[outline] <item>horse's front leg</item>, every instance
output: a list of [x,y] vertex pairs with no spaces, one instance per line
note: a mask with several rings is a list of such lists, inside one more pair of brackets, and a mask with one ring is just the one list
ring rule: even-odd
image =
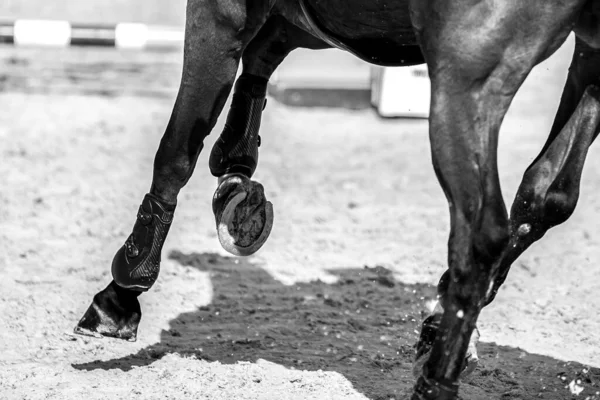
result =
[[[493,281],[494,267],[509,242],[509,222],[500,187],[497,168],[498,133],[505,114],[516,92],[535,64],[558,47],[568,35],[569,19],[574,20],[576,10],[574,4],[544,8],[536,1],[511,6],[485,2],[473,4],[433,0],[422,2],[416,0],[411,3],[414,13],[414,21],[429,68],[432,84],[430,135],[434,168],[449,203],[451,227],[448,249],[449,271],[441,299],[443,312],[428,344],[428,356],[415,387],[414,400],[437,400],[456,399],[458,391],[458,379],[465,366],[465,357],[478,315],[486,300]],[[521,24],[521,15],[537,15],[527,24]]]
[[262,113],[266,105],[267,84],[274,71],[290,52],[299,47],[317,49],[329,47],[325,43],[290,23],[282,15],[275,15],[270,17],[246,48],[242,57],[243,66],[241,75],[236,82],[230,110],[225,127],[212,149],[209,161],[211,172],[214,176],[219,178],[219,184],[213,199],[213,210],[216,218],[218,237],[224,249],[235,255],[246,256],[255,253],[265,242],[270,232],[273,221],[272,204],[266,200],[262,185],[250,179],[256,170],[261,139],[259,135]]
[[160,265],[161,251],[173,218],[178,194],[191,177],[199,154],[203,147],[203,141],[215,124],[229,94],[234,81],[242,51],[266,20],[269,10],[268,1],[243,1],[189,0],[187,10],[183,73],[177,99],[169,122],[155,157],[152,184],[149,192],[142,201],[132,233],[123,246],[115,255],[112,265],[113,281],[93,298],[93,302],[75,328],[75,333],[135,340],[141,315],[140,305],[137,298],[141,293],[150,289],[158,277]]

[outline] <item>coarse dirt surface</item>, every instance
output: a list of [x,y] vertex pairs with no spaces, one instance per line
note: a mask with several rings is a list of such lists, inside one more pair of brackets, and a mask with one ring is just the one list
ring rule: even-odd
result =
[[[143,315],[137,343],[77,336],[70,333],[96,293],[110,282],[110,261],[131,230],[139,204],[149,188],[154,154],[171,111],[181,65],[177,56],[164,55],[163,64],[143,59],[152,56],[78,50],[60,53],[2,49],[0,59],[0,299],[0,399],[406,399],[413,384],[411,365],[419,324],[435,296],[435,284],[445,268],[449,222],[447,204],[431,167],[426,120],[379,120],[374,112],[289,108],[271,100],[263,118],[261,156],[256,177],[275,206],[275,224],[269,240],[255,256],[244,259],[229,257],[219,247],[210,203],[216,182],[207,169],[208,152],[223,125],[224,114],[206,143],[195,174],[181,194],[175,218],[164,249],[161,277],[150,292],[141,296]],[[592,146],[584,173],[580,203],[573,216],[530,249],[514,266],[496,301],[481,314],[480,369],[461,385],[461,399],[600,399],[600,282],[598,224],[600,220],[600,159],[596,145]],[[501,138],[499,163],[506,202],[511,203],[523,171],[542,146],[556,110],[572,47],[571,41],[554,57],[537,68],[518,96],[505,121]],[[161,96],[140,96],[136,88],[157,88],[161,89]],[[38,67],[40,61],[68,65],[70,69]],[[43,71],[50,71],[46,81],[39,81]],[[97,91],[102,85],[116,90]]]

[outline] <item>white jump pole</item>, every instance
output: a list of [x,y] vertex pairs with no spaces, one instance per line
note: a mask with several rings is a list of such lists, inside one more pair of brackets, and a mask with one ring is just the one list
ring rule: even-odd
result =
[[163,26],[155,26],[138,23],[94,24],[85,24],[56,20],[31,20],[19,19],[12,21],[0,20],[0,44],[19,46],[56,47],[84,46],[95,47],[111,47],[119,49],[167,50],[183,49],[184,32],[182,28]]

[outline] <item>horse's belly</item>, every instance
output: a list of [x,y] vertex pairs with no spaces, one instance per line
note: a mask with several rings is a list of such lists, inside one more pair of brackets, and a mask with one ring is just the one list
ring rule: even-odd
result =
[[423,57],[418,46],[416,36],[410,20],[408,0],[300,0],[306,15],[321,33],[325,35],[338,46],[350,51],[369,62],[382,65],[405,65],[416,64],[424,62]]

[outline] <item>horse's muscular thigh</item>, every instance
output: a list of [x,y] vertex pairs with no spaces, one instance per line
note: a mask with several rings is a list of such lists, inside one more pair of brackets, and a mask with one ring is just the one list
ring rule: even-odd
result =
[[[534,65],[553,53],[564,41],[570,32],[584,0],[563,1],[547,0],[531,0],[524,2],[498,2],[491,0],[469,0],[457,2],[451,2],[443,0],[412,0],[413,22],[419,32],[423,48],[432,74],[441,76],[451,75],[458,85],[488,82],[495,86],[508,81],[504,88],[498,85],[499,92],[504,93],[505,88],[521,81],[522,77],[514,75],[519,71],[528,71]],[[440,18],[431,18],[437,14]]]
[[215,11],[216,11],[215,16],[219,22],[233,27],[237,30],[240,31],[244,29],[247,21],[246,14],[246,5],[244,0],[214,0],[212,1]]
[[187,15],[188,22],[203,24],[210,22],[207,26],[214,24],[223,28],[229,29],[238,34],[240,39],[248,39],[243,37],[245,34],[253,34],[256,30],[256,28],[263,25],[266,19],[267,11],[270,6],[269,0],[189,0],[188,4]]

